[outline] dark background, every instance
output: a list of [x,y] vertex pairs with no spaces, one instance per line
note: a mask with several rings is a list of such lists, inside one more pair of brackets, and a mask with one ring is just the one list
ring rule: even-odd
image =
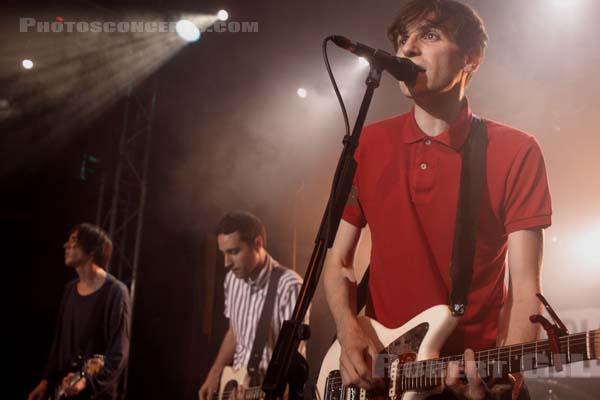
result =
[[[0,98],[8,101],[0,106],[0,217],[9,313],[5,342],[10,372],[6,398],[24,398],[39,380],[49,348],[62,286],[75,275],[62,265],[62,246],[72,225],[95,219],[101,173],[113,174],[127,84],[148,85],[155,78],[157,95],[141,256],[136,284],[129,386],[129,398],[193,398],[216,353],[224,327],[220,280],[224,273],[220,259],[210,263],[214,250],[211,229],[226,210],[245,208],[264,218],[269,236],[269,251],[280,261],[304,274],[343,137],[342,119],[321,60],[321,40],[331,33],[343,34],[376,47],[390,49],[384,31],[402,1],[261,1],[237,2],[79,2],[11,3],[3,6],[1,31]],[[575,331],[600,327],[600,259],[596,248],[600,242],[599,163],[596,155],[600,142],[596,126],[600,60],[598,17],[600,5],[592,0],[479,1],[469,1],[484,18],[490,38],[485,60],[469,88],[468,96],[475,113],[518,127],[536,136],[544,150],[553,197],[554,221],[546,236],[544,283],[546,296]],[[212,14],[224,7],[233,21],[259,21],[258,33],[205,33],[197,43],[176,45],[172,53],[150,40],[141,44],[149,50],[134,59],[107,52],[104,45],[123,51],[130,44],[111,42],[112,38],[18,32],[18,17],[89,19],[97,15],[167,19],[178,13]],[[552,388],[556,399],[595,398],[599,392],[597,361],[569,380],[544,376],[531,384],[540,396]],[[362,92],[366,68],[359,68],[354,57],[330,47],[331,60],[353,121]],[[313,335],[308,348],[313,375],[334,332],[320,287],[312,307]],[[408,110],[410,106],[387,75],[374,99],[368,121],[375,121]],[[212,335],[205,332],[206,292],[215,289]],[[91,153],[102,162],[81,181],[82,155]],[[37,63],[32,71],[23,71],[19,62],[26,57]],[[129,80],[118,80],[116,72],[124,69],[133,71]],[[209,270],[217,271],[216,282],[204,279]],[[307,89],[306,100],[295,95],[299,86]],[[593,369],[593,379],[580,378]],[[86,105],[71,110],[70,104]]]

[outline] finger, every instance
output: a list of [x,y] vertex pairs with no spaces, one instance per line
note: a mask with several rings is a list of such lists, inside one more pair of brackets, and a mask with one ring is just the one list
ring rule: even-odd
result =
[[342,382],[344,386],[356,386],[364,388],[369,389],[371,386],[369,382],[361,378],[355,367],[349,362],[340,362],[340,370],[342,377]]
[[240,385],[237,387],[236,394],[236,398],[239,399],[243,399],[244,397],[245,389],[244,385]]
[[461,374],[461,368],[458,362],[453,361],[448,364],[446,371],[445,384],[450,388],[458,389],[460,387],[465,385],[460,381]]
[[476,385],[482,382],[478,371],[474,355],[474,352],[470,349],[466,349],[464,355],[465,353],[465,367],[464,369],[467,380],[470,384],[474,384]]
[[488,391],[496,398],[508,399],[509,398],[517,398],[518,396],[519,390],[513,391],[515,387],[515,380],[510,374],[503,378],[493,378],[488,387]]
[[369,352],[369,348],[365,348],[362,352],[357,352],[352,355],[353,356],[352,360],[355,367],[357,373],[361,381],[360,386],[366,388],[370,388],[372,385],[372,375],[371,368],[373,360]]
[[512,383],[512,398],[516,400],[519,396],[521,389],[523,385],[523,378],[521,374],[515,372],[514,376],[509,374],[509,378],[511,379]]
[[342,381],[343,385],[347,386],[354,385],[358,385],[360,380],[356,371],[354,367],[352,366],[350,361],[345,354],[340,357],[340,371],[342,375]]
[[342,383],[344,386],[349,385],[350,380],[350,376],[349,373],[346,368],[341,362],[340,365],[340,374],[342,379]]

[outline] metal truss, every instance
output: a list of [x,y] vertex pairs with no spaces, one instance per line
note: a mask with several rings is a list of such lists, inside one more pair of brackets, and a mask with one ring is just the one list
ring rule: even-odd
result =
[[108,231],[113,241],[113,256],[109,271],[119,279],[130,286],[132,301],[134,296],[136,274],[140,256],[147,188],[147,181],[153,126],[156,104],[156,80],[152,78],[136,90],[130,90],[124,106],[124,111],[119,142],[118,159],[114,176],[111,205],[107,217],[109,221]]

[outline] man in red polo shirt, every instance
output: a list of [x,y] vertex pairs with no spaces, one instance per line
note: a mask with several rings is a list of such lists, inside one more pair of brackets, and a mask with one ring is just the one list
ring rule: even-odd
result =
[[[364,129],[355,157],[358,165],[353,188],[333,247],[329,253],[324,272],[326,296],[336,324],[338,338],[341,345],[340,369],[344,383],[369,388],[374,382],[369,366],[368,355],[375,356],[375,347],[358,326],[352,298],[356,287],[353,269],[353,259],[363,227],[369,224],[372,241],[368,313],[389,328],[399,327],[416,315],[434,305],[447,304],[451,290],[450,269],[460,179],[462,147],[468,137],[472,115],[465,93],[466,86],[481,62],[487,38],[482,20],[470,7],[451,0],[415,0],[404,7],[387,33],[400,56],[408,58],[424,69],[413,84],[400,83],[401,92],[415,103],[409,113],[373,124]],[[487,158],[472,280],[465,314],[442,350],[444,354],[464,354],[467,361],[474,360],[472,351],[535,340],[539,329],[528,320],[529,315],[542,312],[535,293],[541,292],[541,265],[544,228],[551,224],[551,204],[544,162],[538,142],[530,135],[494,121],[486,120],[488,135]],[[483,399],[490,395],[472,363],[465,363],[466,381],[457,378],[459,365],[451,364],[445,384],[455,397],[463,399]],[[503,286],[507,263],[510,275],[508,290]],[[513,397],[519,396],[520,380],[518,376]]]

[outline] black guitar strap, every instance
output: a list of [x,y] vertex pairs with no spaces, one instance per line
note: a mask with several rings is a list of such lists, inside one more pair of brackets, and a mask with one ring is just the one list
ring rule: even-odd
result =
[[486,169],[486,157],[488,140],[486,123],[483,119],[473,116],[471,124],[471,130],[463,151],[460,185],[457,209],[450,273],[452,288],[450,296],[450,304],[453,315],[460,316],[464,314],[467,303],[467,296],[471,284],[476,246],[476,241]]
[[[468,292],[471,284],[481,203],[486,167],[486,156],[488,139],[486,122],[482,119],[473,115],[468,138],[464,145],[456,220],[450,271],[452,286],[449,302],[454,315],[461,316],[465,313]],[[363,308],[368,298],[368,292],[369,266],[357,288],[357,311]]]
[[[247,368],[252,381],[253,380],[257,379],[261,359],[269,335],[270,325],[272,319],[275,300],[277,293],[278,282],[284,271],[284,267],[277,266],[273,266],[271,273],[265,300],[258,323],[257,324],[255,337],[249,362]],[[253,386],[259,383],[251,383]]]

